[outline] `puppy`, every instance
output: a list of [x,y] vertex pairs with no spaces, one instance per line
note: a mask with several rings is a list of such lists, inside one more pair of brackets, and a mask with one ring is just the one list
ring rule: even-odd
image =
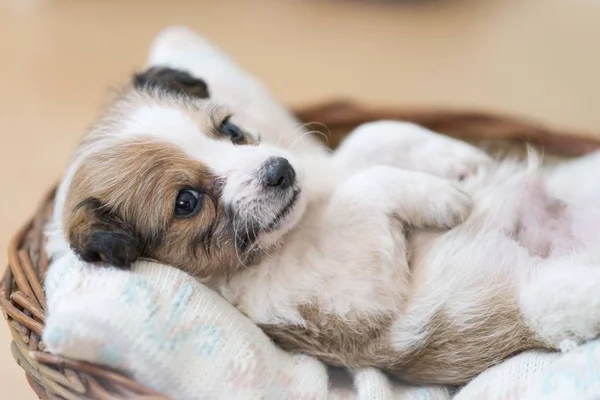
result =
[[515,353],[532,348],[562,349],[595,337],[600,331],[600,255],[593,242],[600,231],[600,219],[595,209],[575,207],[548,194],[533,159],[528,166],[514,161],[494,162],[477,149],[410,124],[384,121],[361,126],[333,155],[293,153],[265,141],[239,124],[233,114],[205,98],[210,89],[184,87],[163,80],[172,72],[154,70],[137,77],[85,137],[68,168],[59,188],[49,238],[50,255],[72,250],[87,262],[129,269],[138,258],[150,258],[181,268],[215,289],[257,324],[284,349],[315,356],[333,365],[352,367],[375,366],[411,383],[463,384],[481,371]]

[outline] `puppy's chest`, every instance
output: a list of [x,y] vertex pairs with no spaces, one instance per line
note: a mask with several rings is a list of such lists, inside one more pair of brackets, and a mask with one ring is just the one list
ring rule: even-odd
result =
[[[311,323],[317,323],[339,318],[346,320],[361,320],[372,315],[391,315],[398,307],[403,287],[400,269],[387,264],[382,267],[383,258],[388,257],[390,252],[389,246],[394,240],[396,235],[389,232],[378,232],[377,235],[387,235],[379,242],[386,243],[385,248],[371,248],[369,260],[354,260],[350,262],[343,262],[327,257],[320,246],[320,239],[322,208],[310,211],[299,224],[299,228],[292,232],[281,247],[260,263],[235,276],[230,283],[228,299],[257,323],[266,324],[296,324],[305,325],[307,316],[311,317]],[[339,246],[357,246],[359,243],[339,243]],[[375,257],[379,252],[386,256]],[[399,226],[397,234],[403,234]],[[311,312],[305,313],[308,308]]]

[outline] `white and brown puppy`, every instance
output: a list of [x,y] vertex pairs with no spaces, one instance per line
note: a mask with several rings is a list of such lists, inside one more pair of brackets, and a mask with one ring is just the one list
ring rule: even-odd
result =
[[600,223],[597,210],[576,208],[549,196],[536,169],[511,162],[493,163],[477,149],[409,124],[382,122],[361,126],[335,154],[293,154],[271,143],[261,142],[256,132],[247,132],[228,111],[205,98],[212,89],[183,71],[154,69],[140,75],[93,127],[77,151],[59,187],[49,246],[52,255],[71,250],[87,261],[129,269],[137,258],[151,258],[181,268],[219,291],[286,349],[313,355],[331,364],[354,367],[376,366],[410,382],[462,384],[486,368],[519,351],[537,347],[554,349],[593,338],[600,332],[600,259],[596,244]]

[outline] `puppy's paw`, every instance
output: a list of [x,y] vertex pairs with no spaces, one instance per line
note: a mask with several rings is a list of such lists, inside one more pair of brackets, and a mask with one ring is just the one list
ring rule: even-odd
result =
[[458,225],[465,221],[469,216],[473,208],[473,201],[471,197],[459,187],[457,183],[450,181],[441,180],[439,184],[430,193],[430,195],[426,201],[426,217],[424,223],[425,226],[447,229]]
[[437,176],[452,180],[461,181],[476,174],[478,170],[492,163],[492,159],[487,154],[480,150],[465,143],[454,141],[448,141],[448,148],[444,151],[440,151],[438,155],[431,158],[432,162],[431,165],[428,165],[429,172]]

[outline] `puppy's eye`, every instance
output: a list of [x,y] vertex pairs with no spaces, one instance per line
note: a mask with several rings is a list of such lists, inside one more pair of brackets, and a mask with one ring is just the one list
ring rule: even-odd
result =
[[183,218],[192,216],[196,214],[201,207],[203,202],[201,194],[197,191],[193,189],[184,189],[180,190],[177,196],[175,204],[175,216]]
[[233,143],[239,143],[243,141],[245,137],[243,132],[238,126],[234,124],[230,121],[230,117],[226,117],[221,124],[219,129],[222,134],[230,138]]

